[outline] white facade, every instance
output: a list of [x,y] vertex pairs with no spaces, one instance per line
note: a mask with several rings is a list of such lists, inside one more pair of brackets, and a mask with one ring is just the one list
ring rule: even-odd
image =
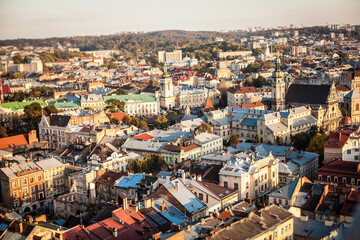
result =
[[220,186],[228,187],[239,191],[239,199],[253,199],[261,197],[270,192],[278,185],[278,160],[269,152],[268,157],[260,156],[256,151],[248,154],[244,153],[241,153],[235,156],[236,158],[227,162],[219,172]]

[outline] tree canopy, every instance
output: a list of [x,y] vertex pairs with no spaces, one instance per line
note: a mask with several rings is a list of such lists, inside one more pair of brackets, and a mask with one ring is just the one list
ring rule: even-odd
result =
[[157,154],[146,154],[144,158],[143,159],[139,159],[133,160],[135,159],[130,160],[127,166],[127,169],[131,172],[138,173],[142,172],[149,173],[160,170],[167,165],[166,161],[164,159],[161,155]]
[[196,128],[198,131],[203,132],[212,133],[212,130],[209,124],[205,123],[203,123],[197,127]]
[[119,112],[124,112],[125,110],[125,102],[117,99],[109,99],[105,102],[107,105],[104,110],[107,112],[112,112],[110,113]]
[[165,115],[160,115],[156,118],[155,123],[155,127],[159,129],[163,129],[168,127],[168,120]]

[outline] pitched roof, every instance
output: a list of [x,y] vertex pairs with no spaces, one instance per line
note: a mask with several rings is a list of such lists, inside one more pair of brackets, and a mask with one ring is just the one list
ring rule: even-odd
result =
[[352,99],[355,98],[360,98],[360,94],[355,90],[351,90],[349,93],[344,96],[344,98]]
[[107,114],[109,118],[109,119],[114,118],[118,120],[118,121],[122,121],[125,116],[126,116],[128,115],[124,112],[116,112],[114,113],[109,113]]
[[291,84],[286,94],[285,99],[287,102],[291,102],[313,104],[325,104],[327,101],[328,96],[330,92],[331,85],[311,85],[295,84]]
[[204,108],[204,112],[207,112],[215,110],[215,109],[212,103],[211,102],[210,97],[209,99],[209,95],[206,100],[205,106]]
[[68,124],[71,118],[71,116],[61,115],[52,115],[48,117],[47,118],[48,122],[50,126],[67,127]]
[[245,94],[243,93],[252,93],[257,92],[256,88],[254,87],[233,87],[229,89],[228,92],[235,94],[241,93]]
[[149,140],[153,138],[154,138],[154,137],[146,133],[142,133],[144,134],[137,135],[130,138],[142,140]]
[[24,134],[20,134],[22,135],[17,135],[9,137],[1,138],[0,139],[0,150],[5,149],[21,146],[29,144]]

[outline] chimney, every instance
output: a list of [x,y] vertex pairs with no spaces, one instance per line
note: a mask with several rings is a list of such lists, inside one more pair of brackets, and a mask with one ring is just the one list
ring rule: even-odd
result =
[[301,221],[306,222],[308,221],[308,216],[306,215],[302,215],[300,218]]
[[145,199],[144,202],[144,208],[150,208],[151,206],[152,199]]
[[204,223],[205,222],[204,218],[201,218],[201,223]]
[[23,231],[23,222],[21,221],[19,221],[19,233],[21,234]]
[[124,210],[126,210],[128,206],[128,204],[127,195],[123,200],[123,205],[122,206]]
[[164,212],[166,209],[166,205],[164,201],[161,206],[161,210],[160,208],[161,212]]
[[30,215],[26,216],[27,223],[28,221],[31,225],[33,223],[33,219],[31,215]]
[[177,181],[175,181],[175,188],[178,193],[179,191],[179,182]]
[[117,229],[114,227],[113,230],[113,237],[115,237],[115,239],[118,235]]

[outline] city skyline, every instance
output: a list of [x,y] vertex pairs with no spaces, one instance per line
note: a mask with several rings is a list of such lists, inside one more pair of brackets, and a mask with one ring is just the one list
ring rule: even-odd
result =
[[80,0],[71,2],[67,0],[60,2],[55,2],[38,0],[30,1],[18,0],[20,1],[1,1],[0,6],[0,39],[34,38],[62,37],[92,35],[106,35],[126,31],[134,32],[139,31],[184,30],[189,31],[213,31],[245,29],[256,26],[267,27],[287,26],[294,23],[297,27],[306,26],[315,26],[329,24],[360,24],[360,19],[356,12],[360,7],[360,2],[353,0],[338,1],[332,0],[328,1],[320,0],[315,2],[307,0],[300,3],[281,0],[269,1],[260,0],[255,2],[232,1],[199,0],[195,2],[185,0],[180,4],[170,4],[166,1],[162,0],[152,2],[140,0],[134,2],[109,0],[104,3]]

